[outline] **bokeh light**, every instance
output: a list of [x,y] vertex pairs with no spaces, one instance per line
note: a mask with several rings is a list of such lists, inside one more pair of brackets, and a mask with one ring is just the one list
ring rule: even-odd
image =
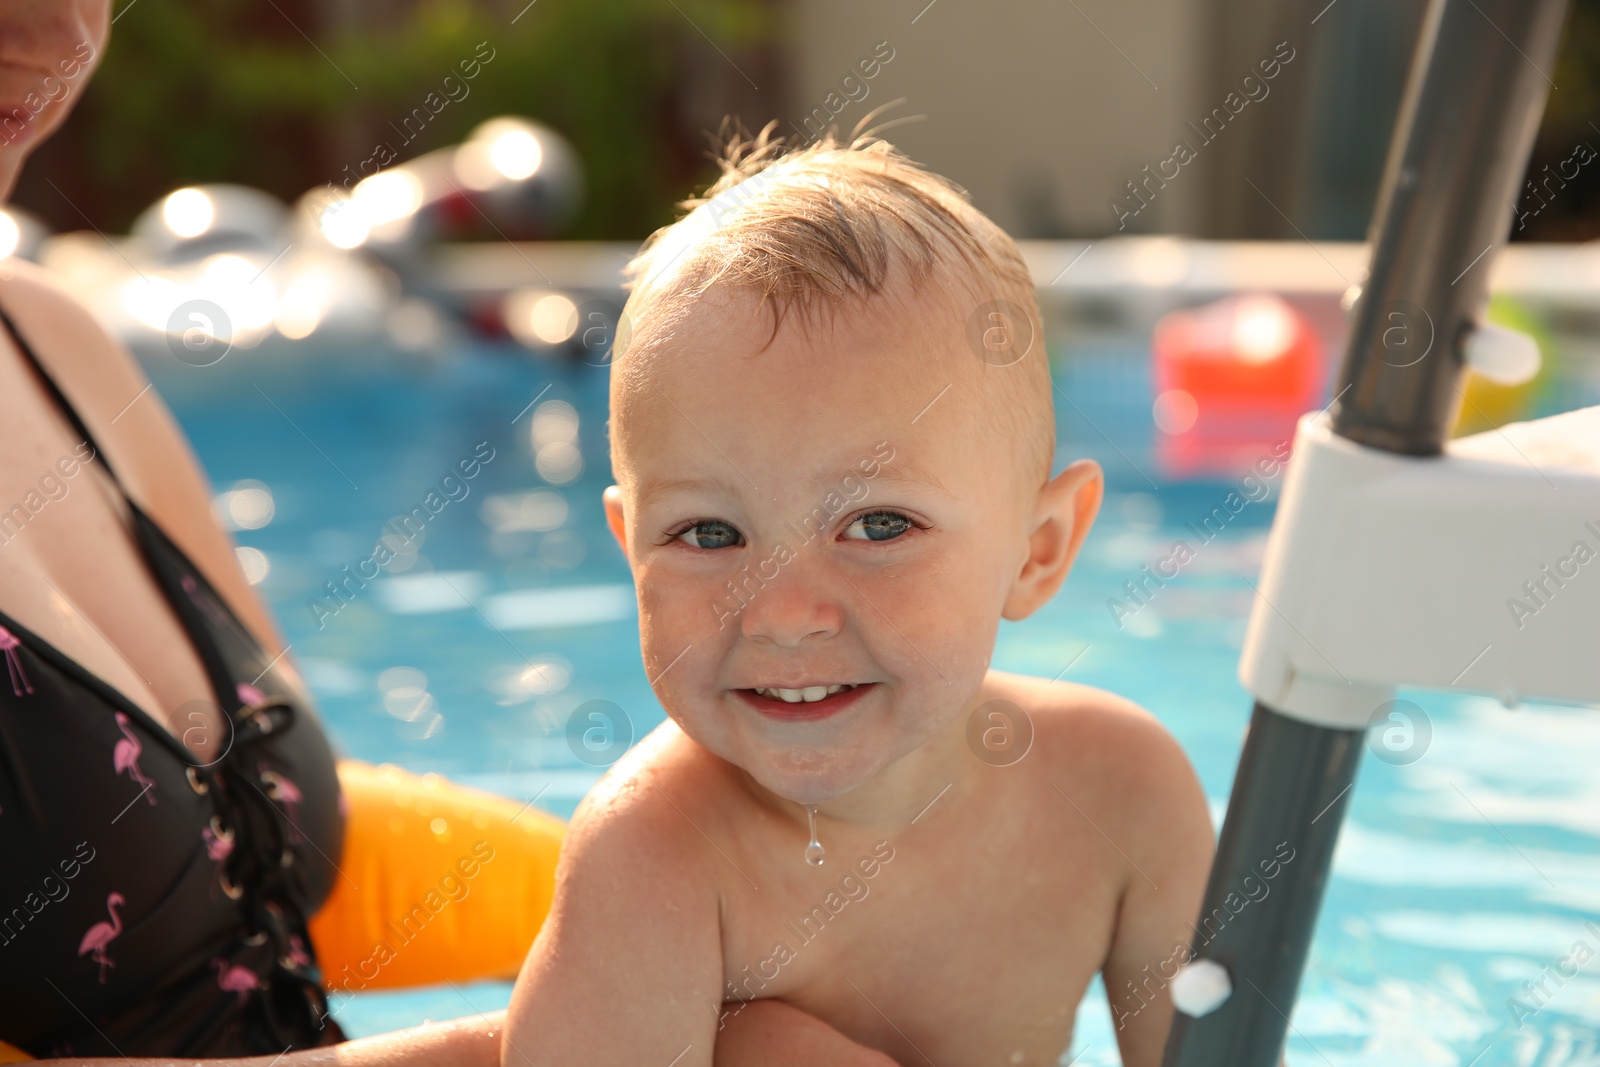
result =
[[1256,296],[1240,297],[1234,321],[1234,346],[1240,358],[1249,363],[1262,363],[1281,358],[1292,346],[1295,335],[1295,323],[1290,310],[1282,300],[1274,296]]
[[371,231],[371,226],[365,213],[352,199],[338,199],[323,208],[317,218],[317,225],[324,238],[336,248],[347,250],[358,247],[365,242]]
[[489,146],[489,158],[499,172],[509,180],[525,180],[537,172],[542,161],[543,152],[538,140],[526,129],[507,129],[495,135]]
[[231,530],[251,530],[263,528],[273,520],[276,508],[272,492],[264,483],[253,480],[243,480],[233,484],[228,491],[218,495],[215,504],[215,509],[222,524]]
[[6,212],[0,210],[0,260],[9,257],[15,253],[21,244],[21,228],[13,218]]
[[263,581],[270,572],[270,562],[265,553],[256,548],[248,546],[238,546],[235,550],[236,557],[248,583],[253,586]]
[[354,189],[353,203],[359,207],[368,226],[374,228],[405,218],[415,213],[424,203],[424,188],[419,178],[407,170],[396,168],[376,174],[358,183]]
[[171,193],[164,201],[162,211],[163,220],[172,233],[181,238],[194,238],[207,232],[215,221],[216,209],[212,198],[202,190],[194,188],[184,188]]
[[567,521],[569,510],[566,499],[559,493],[547,489],[514,494],[499,494],[486,497],[480,508],[480,518],[495,532],[512,532],[523,531],[546,532],[557,529]]
[[505,299],[504,312],[507,328],[518,341],[529,347],[560,344],[571,338],[577,327],[577,307],[574,301],[562,294],[539,290],[525,290],[512,293]]
[[1152,412],[1156,426],[1165,433],[1173,435],[1183,434],[1193,427],[1198,417],[1198,404],[1190,393],[1181,389],[1169,389],[1159,395],[1153,405]]

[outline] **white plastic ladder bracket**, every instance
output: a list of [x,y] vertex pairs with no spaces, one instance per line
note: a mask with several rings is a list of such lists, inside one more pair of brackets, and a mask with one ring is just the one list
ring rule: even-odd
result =
[[1400,685],[1490,693],[1511,704],[1525,698],[1600,704],[1600,412],[1596,407],[1452,441],[1440,457],[1415,457],[1371,449],[1334,434],[1327,413],[1301,418],[1238,669],[1240,681],[1262,703],[1293,718],[1333,728],[1362,729]]

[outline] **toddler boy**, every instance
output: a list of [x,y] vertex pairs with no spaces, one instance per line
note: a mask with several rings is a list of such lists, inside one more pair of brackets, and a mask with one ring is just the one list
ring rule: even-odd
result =
[[1098,466],[1081,459],[1055,475],[1052,388],[1032,280],[1015,244],[951,185],[872,136],[787,149],[768,129],[725,150],[722,177],[684,219],[653,236],[630,269],[632,289],[611,372],[612,485],[603,506],[637,584],[643,665],[669,718],[611,770],[575,813],[562,857],[555,903],[514,991],[502,1059],[506,1067],[704,1067],[711,1064],[1056,1064],[1069,1044],[1076,1009],[1094,973],[1104,973],[1125,1064],[1157,1065],[1173,1009],[1157,966],[1190,941],[1214,843],[1202,790],[1178,745],[1150,714],[1107,692],[989,670],[999,619],[1023,620],[1058,591],[1096,515],[1103,488]]

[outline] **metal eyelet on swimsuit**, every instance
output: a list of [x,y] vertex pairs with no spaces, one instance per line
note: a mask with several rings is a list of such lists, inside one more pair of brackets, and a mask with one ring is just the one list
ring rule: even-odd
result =
[[191,788],[196,795],[206,795],[209,791],[209,785],[202,781],[196,769],[193,766],[185,768],[185,774]]

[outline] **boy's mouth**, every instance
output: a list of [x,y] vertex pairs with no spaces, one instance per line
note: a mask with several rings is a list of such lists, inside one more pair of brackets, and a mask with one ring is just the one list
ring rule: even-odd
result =
[[808,686],[796,689],[769,687],[737,690],[743,700],[764,715],[785,721],[822,719],[842,711],[860,699],[875,683],[836,683]]
[[819,684],[793,689],[774,687],[757,688],[753,690],[757,695],[776,700],[780,699],[788,703],[812,703],[820,701],[838,692],[856,688],[856,684]]

